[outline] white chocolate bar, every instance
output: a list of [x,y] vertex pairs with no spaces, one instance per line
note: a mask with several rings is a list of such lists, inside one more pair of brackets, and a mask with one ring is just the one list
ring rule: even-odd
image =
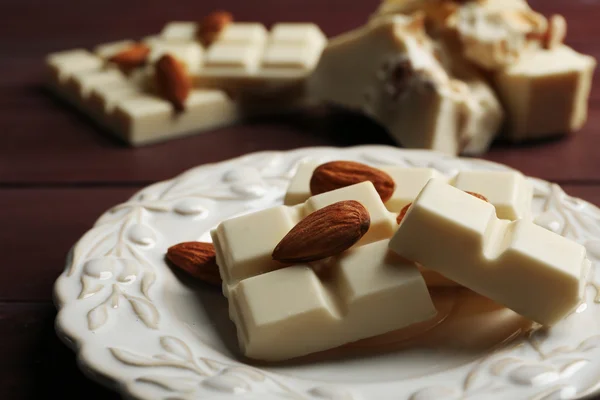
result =
[[[320,195],[310,199],[303,205],[292,207],[280,206],[225,221],[211,232],[217,255],[217,261],[223,281],[223,290],[229,301],[230,317],[236,325],[241,350],[247,357],[271,361],[284,360],[339,346],[343,344],[394,330],[432,318],[436,313],[423,278],[415,265],[388,252],[388,240],[377,240],[382,236],[390,237],[391,231],[378,224],[378,215],[387,213],[372,184],[367,182]],[[286,266],[272,260],[271,254],[277,244],[302,217],[339,199],[358,199],[369,211],[373,223],[366,236],[372,234],[367,241],[361,241],[349,250],[327,260],[319,262]],[[373,236],[371,230],[380,232]]]
[[[532,187],[523,175],[517,171],[485,171],[462,171],[451,181],[455,186],[464,191],[474,192],[485,196],[495,208],[499,218],[511,220],[526,218],[531,218],[531,211],[533,195]],[[412,168],[393,166],[384,166],[378,168],[391,176],[395,183],[395,191],[385,205],[389,211],[397,213],[414,200],[429,180],[433,178],[449,181],[441,173],[431,168]],[[284,205],[294,205],[304,202],[311,196],[310,187],[310,181],[313,171],[320,163],[313,161],[306,161],[298,165],[296,172],[289,185],[284,200]]]
[[[149,92],[144,85],[146,77],[126,76],[114,68],[104,68],[105,61],[99,57],[83,50],[53,54],[48,57],[49,84],[52,89],[117,136],[133,145],[141,145],[173,138],[194,132],[211,129],[238,121],[244,114],[223,91],[206,89],[193,89],[186,101],[186,112],[176,114],[169,102]],[[108,54],[112,51],[117,51],[118,46],[112,46],[112,50],[108,50],[110,45],[97,51]]]
[[454,182],[454,186],[464,191],[477,193],[486,197],[491,204],[495,207],[498,218],[510,220],[525,219],[531,219],[531,215],[533,194],[533,187],[520,172],[514,171],[463,171],[458,174]]
[[586,279],[590,264],[586,257],[585,248],[577,243],[536,225],[528,220],[507,221],[498,219],[492,205],[436,179],[431,179],[408,211],[390,242],[390,248],[399,255],[427,267],[464,286],[503,305],[532,320],[545,325],[554,325],[575,308],[583,298]]
[[590,93],[593,73],[597,63],[593,57],[580,54],[565,46],[560,46],[549,50],[539,50],[522,58],[516,63],[496,73],[494,80],[499,95],[507,111],[507,124],[505,135],[510,140],[519,141],[572,132],[581,128],[587,119],[588,98]]
[[271,90],[301,84],[314,68],[326,43],[326,38],[316,25],[308,23],[280,23],[273,26],[269,33],[261,23],[240,23],[236,22],[227,26],[214,42],[206,50],[206,55],[199,71],[194,74],[195,84],[202,87],[212,87],[236,91],[247,89]]
[[[409,168],[393,166],[384,166],[378,168],[392,177],[395,183],[395,190],[391,197],[385,204],[388,210],[396,213],[401,211],[404,206],[413,201],[429,179],[434,178],[443,179],[443,175],[437,171],[431,168]],[[305,201],[311,196],[310,187],[310,182],[313,172],[320,163],[312,161],[307,161],[298,165],[296,173],[292,179],[286,193],[284,200],[284,205],[293,205],[301,203]]]
[[324,51],[314,72],[308,81],[308,94],[314,101],[331,103],[364,113],[380,123],[399,144],[405,147],[434,149],[449,154],[459,154],[476,133],[490,137],[496,132],[499,118],[489,118],[490,113],[498,114],[499,108],[480,107],[480,103],[467,84],[449,76],[434,55],[434,45],[426,36],[417,20],[402,16],[393,17],[373,21],[366,26],[333,39]]

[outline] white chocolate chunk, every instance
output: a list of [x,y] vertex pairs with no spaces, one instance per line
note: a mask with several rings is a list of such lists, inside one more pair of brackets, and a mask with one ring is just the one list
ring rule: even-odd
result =
[[107,116],[111,114],[116,104],[127,98],[136,97],[142,95],[142,93],[139,88],[129,82],[117,82],[115,83],[94,87],[91,91],[89,102],[91,109],[100,115],[104,115]]
[[580,54],[565,46],[560,46],[550,50],[539,50],[521,59],[516,63],[497,73],[494,79],[500,97],[506,108],[508,120],[506,137],[514,141],[520,141],[567,133],[580,129],[587,119],[587,104],[591,88],[592,76],[597,62],[592,57]]
[[259,92],[297,88],[301,89],[304,80],[315,67],[326,41],[325,37],[315,24],[294,23],[276,24],[269,33],[262,24],[252,23],[233,23],[228,25],[207,50],[203,68],[194,76],[196,85],[202,87],[211,87],[223,89],[236,93]]
[[106,69],[101,70],[74,72],[70,77],[65,84],[65,90],[72,91],[72,93],[83,101],[85,101],[90,95],[92,90],[98,87],[114,84],[122,84],[126,82],[126,78],[122,72],[117,69]]
[[415,32],[414,20],[403,15],[372,21],[366,26],[333,39],[329,43],[308,82],[308,94],[314,101],[331,103],[364,113],[380,123],[399,144],[405,147],[434,149],[449,154],[458,154],[475,134],[491,136],[496,132],[499,121],[499,107],[479,107],[478,98],[467,84],[449,76],[434,55],[434,45],[422,30]]
[[119,133],[132,143],[150,143],[161,139],[166,136],[171,137],[181,136],[197,130],[205,130],[227,124],[238,117],[236,105],[227,96],[224,92],[213,90],[195,90],[191,91],[185,102],[185,111],[181,113],[175,113],[171,104],[165,100],[154,96],[148,95],[136,97],[127,97],[117,103],[113,114],[110,118]]
[[429,180],[433,178],[445,179],[443,175],[434,169],[430,168],[416,168],[394,167],[383,167],[381,169],[392,177],[395,183],[395,190],[391,197],[386,203],[386,207],[391,211],[397,213],[401,211],[405,206],[414,200]]
[[150,63],[153,63],[166,54],[170,54],[185,65],[189,74],[192,75],[198,72],[202,65],[204,56],[202,47],[199,43],[193,42],[159,40],[155,40],[150,45],[150,53],[148,59]]
[[[423,278],[414,265],[395,256],[387,250],[388,241],[384,240],[350,250],[329,261],[327,279],[322,279],[310,265],[295,265],[247,278],[232,286],[224,279],[224,286],[230,286],[229,306],[230,316],[236,325],[241,349],[247,357],[264,360],[277,361],[301,356],[339,346],[345,343],[384,333],[432,318],[436,313]],[[219,265],[222,265],[224,252],[220,245],[220,235],[213,232]]]
[[98,69],[104,64],[103,60],[88,51],[80,49],[79,49],[50,54],[46,59],[46,63],[49,74],[50,84],[55,85],[63,84],[74,72],[86,71],[90,71]]
[[223,73],[235,74],[239,69],[239,73],[246,73],[251,74],[255,72],[258,66],[262,52],[262,46],[248,45],[244,43],[237,43],[217,42],[212,44],[207,52],[206,61],[204,67],[203,73],[219,73],[219,68],[221,68]]
[[298,165],[295,173],[291,180],[286,192],[284,199],[284,204],[289,206],[303,203],[311,196],[310,183],[311,178],[314,171],[321,163],[314,161],[306,161],[299,164]]
[[575,308],[582,301],[589,264],[584,246],[536,225],[528,220],[507,221],[496,218],[493,206],[443,182],[434,179],[429,181],[405,216],[390,243],[390,248],[399,255],[422,265],[541,324],[554,325]]
[[105,60],[109,58],[130,47],[136,43],[132,40],[121,40],[119,41],[113,42],[99,45],[94,48],[94,53],[99,57]]
[[198,24],[194,22],[189,22],[175,21],[166,24],[161,32],[160,36],[168,40],[195,41],[197,34],[197,30]]
[[215,43],[240,43],[251,44],[257,46],[262,46],[267,39],[268,33],[264,25],[257,23],[249,23],[233,22],[235,23],[228,24],[220,35]]
[[519,172],[515,171],[462,171],[457,176],[454,185],[459,189],[469,192],[474,192],[485,196],[491,204],[495,207],[498,218],[510,220],[525,219],[531,219],[531,213],[533,193],[533,188],[523,175]]

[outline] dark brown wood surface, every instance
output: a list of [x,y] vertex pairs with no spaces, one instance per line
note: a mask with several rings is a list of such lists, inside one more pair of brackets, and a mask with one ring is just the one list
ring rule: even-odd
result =
[[[49,52],[93,45],[123,38],[136,38],[156,32],[169,20],[187,20],[215,9],[231,10],[239,20],[255,20],[270,24],[277,21],[315,21],[330,36],[360,25],[376,7],[378,0],[202,0],[159,1],[125,0],[54,1],[3,0],[0,16],[0,246],[2,257],[0,288],[0,399],[117,399],[117,395],[87,380],[77,368],[75,356],[57,339],[53,329],[55,310],[51,300],[52,283],[61,272],[68,249],[93,223],[100,214],[114,204],[124,201],[137,190],[154,181],[169,178],[193,166],[223,160],[253,151],[285,149],[319,145],[345,146],[372,143],[393,144],[384,132],[365,118],[350,115],[296,116],[259,120],[246,124],[139,149],[128,148],[91,125],[88,119],[46,93],[41,86],[43,57]],[[497,144],[485,158],[510,165],[528,174],[561,183],[567,192],[600,205],[600,137],[596,132],[600,127],[600,84],[593,88],[588,124],[582,131],[568,138],[518,146]],[[592,0],[531,0],[532,6],[545,14],[562,13],[569,21],[568,41],[575,49],[600,57],[600,2]]]

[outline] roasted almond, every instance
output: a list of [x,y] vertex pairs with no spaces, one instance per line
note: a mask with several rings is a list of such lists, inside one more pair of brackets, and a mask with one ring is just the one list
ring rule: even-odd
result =
[[302,263],[320,260],[340,253],[354,245],[368,230],[370,226],[370,215],[362,203],[352,200],[338,202],[311,213],[294,227],[278,244],[272,254],[273,260],[285,263]]
[[233,20],[232,14],[226,11],[214,11],[203,18],[200,22],[198,28],[198,38],[204,46],[208,46],[214,42],[226,26],[230,24]]
[[321,165],[314,170],[310,183],[310,188],[312,195],[323,193],[366,181],[371,181],[375,187],[383,202],[389,200],[393,193],[395,188],[394,180],[386,173],[380,170],[361,163],[349,161],[333,161]]
[[[397,223],[399,225],[405,216],[412,203],[410,203],[403,207],[396,219]],[[490,201],[484,196],[478,193],[474,192],[466,191],[466,193],[467,193],[482,200],[486,202]]]
[[108,61],[116,64],[121,70],[128,71],[140,67],[146,64],[150,49],[146,44],[140,43],[136,43],[122,50],[109,58]]
[[222,283],[218,267],[216,263],[216,255],[213,243],[195,242],[184,242],[173,246],[168,249],[166,257],[172,264],[188,273],[194,277],[214,285],[219,285]]
[[408,204],[402,208],[396,219],[397,223],[399,225],[405,216],[412,203],[410,203]]
[[160,95],[173,104],[176,111],[183,111],[185,108],[185,102],[191,89],[192,84],[184,65],[171,55],[165,53],[155,64],[155,76],[156,86]]
[[489,202],[489,200],[483,195],[475,192],[467,191],[465,192],[467,193],[482,200],[486,202]]

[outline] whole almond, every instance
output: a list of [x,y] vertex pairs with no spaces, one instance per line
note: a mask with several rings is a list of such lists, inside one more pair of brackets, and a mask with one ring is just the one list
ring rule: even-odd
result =
[[191,80],[186,71],[185,66],[176,59],[171,54],[164,54],[155,64],[155,75],[156,85],[160,95],[173,104],[176,111],[183,111],[185,108],[185,101],[189,94],[192,85]]
[[278,244],[272,254],[273,260],[285,263],[302,263],[320,260],[338,254],[354,245],[368,230],[370,226],[370,217],[368,212],[362,204],[353,200],[338,202],[311,213],[294,227]]
[[168,249],[166,257],[173,264],[177,267],[185,271],[194,277],[214,285],[220,285],[222,281],[220,276],[218,267],[216,263],[216,255],[213,243],[195,242],[184,242],[173,246]]
[[146,44],[140,43],[136,43],[124,49],[110,57],[108,61],[116,64],[121,70],[128,71],[140,67],[146,64],[150,49]]
[[[412,203],[410,203],[401,209],[401,210],[396,219],[397,224],[400,224],[403,219],[405,216]],[[486,202],[490,201],[484,196],[478,193],[474,192],[466,191],[466,193],[467,193],[482,200]]]
[[310,183],[310,188],[312,195],[323,193],[366,181],[371,181],[377,191],[383,202],[389,200],[393,193],[395,188],[394,180],[386,173],[380,170],[361,163],[349,161],[333,161],[321,165],[314,170]]
[[214,11],[203,18],[200,22],[198,28],[198,38],[202,43],[203,45],[208,46],[216,40],[225,27],[233,21],[233,17],[231,13],[224,11]]

